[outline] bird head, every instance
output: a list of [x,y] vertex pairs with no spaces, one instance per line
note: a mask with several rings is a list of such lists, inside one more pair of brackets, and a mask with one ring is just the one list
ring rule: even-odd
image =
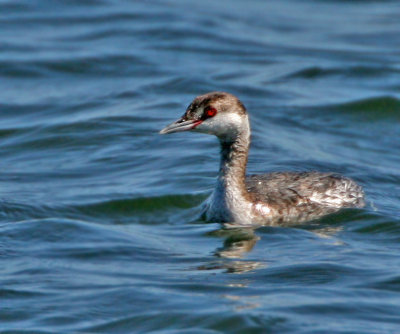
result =
[[242,130],[248,126],[248,118],[246,110],[244,106],[238,98],[231,94],[223,92],[212,92],[196,97],[191,103],[182,117],[176,121],[170,124],[161,130],[159,134],[167,134],[185,131],[191,131],[215,135],[221,140],[234,140]]

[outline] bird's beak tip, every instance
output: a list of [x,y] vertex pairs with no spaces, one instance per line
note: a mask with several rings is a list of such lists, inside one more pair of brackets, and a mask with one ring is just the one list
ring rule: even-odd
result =
[[192,120],[182,121],[184,120],[180,119],[168,125],[162,129],[159,133],[160,134],[166,134],[178,132],[188,131],[192,129],[193,129],[196,124],[196,122]]

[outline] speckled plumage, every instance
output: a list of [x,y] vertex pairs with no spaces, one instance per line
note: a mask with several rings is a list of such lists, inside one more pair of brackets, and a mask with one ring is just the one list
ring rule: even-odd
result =
[[261,175],[251,175],[246,178],[246,187],[248,191],[253,197],[255,201],[265,203],[270,207],[272,213],[270,223],[272,224],[302,222],[318,218],[322,216],[336,211],[341,208],[358,207],[364,207],[364,195],[361,187],[352,180],[343,176],[331,173],[322,173],[313,171],[297,173],[291,172],[279,172]]
[[[250,143],[250,129],[248,117],[245,107],[237,98],[230,94],[221,92],[214,92],[197,97],[189,106],[181,119],[163,129],[160,133],[169,133],[188,130],[216,135],[220,141],[221,153],[221,160],[216,186],[205,207],[205,217],[210,221],[225,223],[230,223],[236,226],[273,225],[304,222],[318,218],[343,208],[365,206],[363,189],[351,179],[332,173],[308,172],[278,172],[260,175],[254,175],[246,176],[246,168]],[[219,112],[211,118],[204,117],[208,107],[214,108]]]

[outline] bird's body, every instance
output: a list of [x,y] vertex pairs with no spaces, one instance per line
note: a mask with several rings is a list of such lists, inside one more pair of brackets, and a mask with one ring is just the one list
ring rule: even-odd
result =
[[[352,180],[337,174],[314,172],[276,172],[260,175],[250,175],[246,177],[245,183],[250,201],[235,203],[236,208],[242,207],[238,210],[246,216],[240,219],[258,225],[281,225],[293,223],[300,223],[312,220],[334,212],[341,208],[358,207],[364,207],[362,188]],[[233,221],[229,204],[226,200],[229,196],[225,187],[217,186],[206,203],[205,214],[208,221],[223,222],[229,222]],[[234,192],[231,196],[236,197]]]
[[197,97],[190,105],[182,118],[163,129],[160,133],[168,133],[191,130],[215,135],[219,138],[221,150],[221,158],[217,184],[206,205],[206,220],[243,226],[266,225],[276,225],[308,221],[336,211],[342,208],[364,206],[364,195],[361,187],[351,179],[332,173],[308,172],[278,172],[260,175],[254,175],[246,176],[246,170],[250,140],[250,127],[247,113],[245,108],[239,100],[231,94],[218,92],[214,92]]

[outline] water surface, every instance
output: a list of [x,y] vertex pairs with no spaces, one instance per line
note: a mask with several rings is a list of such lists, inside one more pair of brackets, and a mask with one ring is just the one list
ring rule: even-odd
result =
[[[0,333],[222,333],[395,333],[400,331],[400,78],[400,4],[396,1],[208,1],[25,1],[0,0],[0,90]],[[217,139],[199,134],[158,135],[158,130],[181,115],[195,95],[219,89],[238,95],[249,109],[253,133],[249,172],[317,170],[338,172],[353,178],[364,186],[369,204],[365,209],[344,211],[309,224],[290,227],[226,231],[199,218],[201,204],[212,190],[218,165]]]

